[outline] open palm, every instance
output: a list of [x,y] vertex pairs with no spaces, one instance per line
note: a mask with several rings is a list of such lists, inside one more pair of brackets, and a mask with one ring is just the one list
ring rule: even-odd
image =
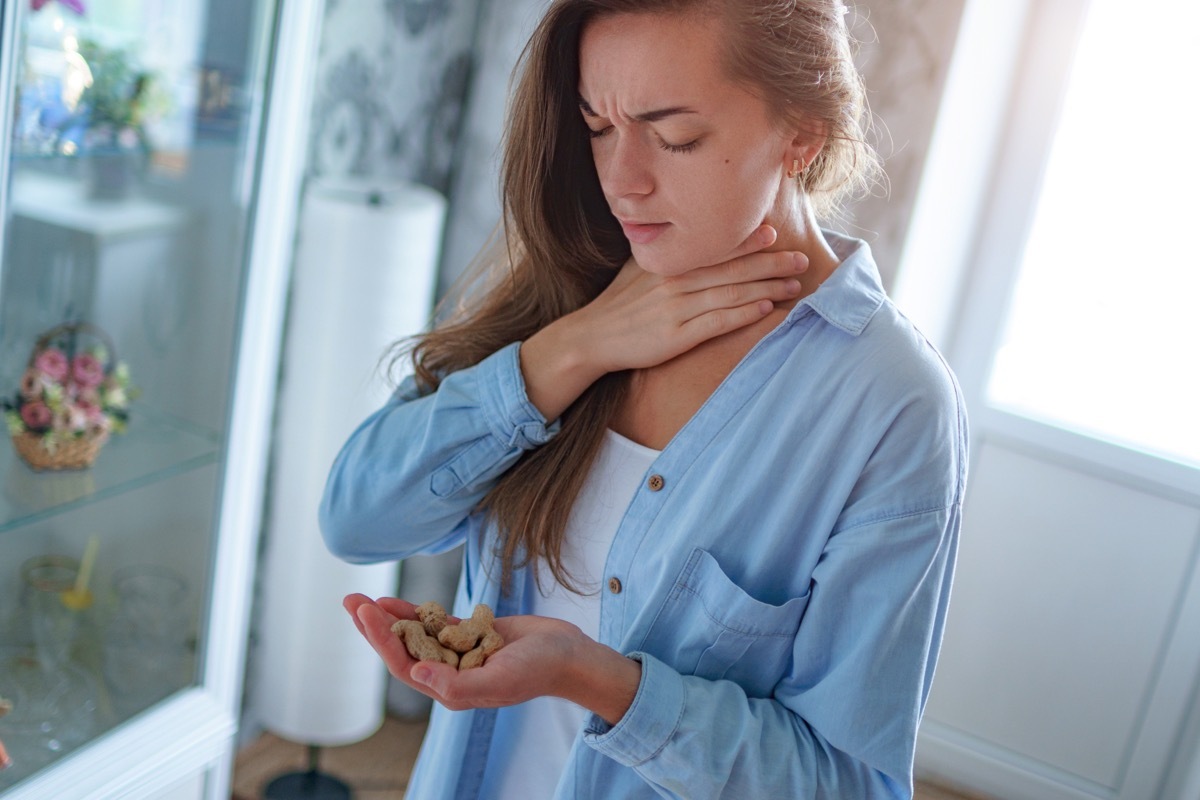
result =
[[517,616],[496,618],[495,627],[505,641],[505,646],[489,657],[483,667],[461,672],[445,664],[418,661],[409,654],[401,641],[391,632],[391,626],[397,619],[416,619],[415,606],[400,599],[384,598],[374,601],[362,595],[350,595],[343,603],[360,631],[384,661],[393,676],[453,710],[514,705],[539,696],[565,696],[574,670],[591,641],[576,625],[557,619],[535,616]]

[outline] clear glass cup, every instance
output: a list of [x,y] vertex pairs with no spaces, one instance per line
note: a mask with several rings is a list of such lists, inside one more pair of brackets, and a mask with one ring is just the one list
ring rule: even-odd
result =
[[27,560],[21,568],[24,607],[28,614],[36,653],[39,661],[47,671],[61,668],[70,661],[72,648],[79,630],[81,611],[69,607],[63,600],[63,594],[74,587],[80,564],[75,558],[58,555],[40,555]]
[[124,713],[135,713],[188,684],[191,678],[192,654],[189,644],[191,636],[186,600],[189,589],[186,579],[174,571],[160,566],[140,565],[123,568],[113,575],[115,610],[106,630],[104,650],[104,673],[115,702]]
[[0,662],[0,683],[6,697],[13,701],[12,711],[0,722],[0,730],[14,765],[0,774],[0,787],[40,768],[94,736],[97,730],[95,684],[75,660],[74,646],[87,610],[75,610],[63,602],[63,593],[74,587],[80,562],[68,556],[48,554],[27,559],[21,566],[20,612],[28,619],[34,651],[18,653]]

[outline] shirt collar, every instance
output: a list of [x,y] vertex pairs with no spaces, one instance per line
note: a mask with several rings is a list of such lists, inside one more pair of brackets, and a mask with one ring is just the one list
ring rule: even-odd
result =
[[855,336],[862,332],[886,298],[881,279],[869,246],[865,241],[823,229],[822,233],[840,261],[839,265],[814,293],[798,303],[789,315],[789,321],[797,319],[805,306],[809,307],[829,323]]

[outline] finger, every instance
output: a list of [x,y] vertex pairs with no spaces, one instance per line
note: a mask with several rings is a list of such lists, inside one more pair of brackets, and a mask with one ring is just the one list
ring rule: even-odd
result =
[[[414,679],[413,672],[425,667],[456,672],[453,668],[444,664],[420,661],[412,657],[398,636],[390,629],[396,619],[375,603],[367,603],[359,606],[358,613],[364,634],[368,642],[385,663],[390,673],[401,682],[439,702],[445,703],[444,699],[435,691],[422,682]],[[382,598],[380,602],[386,602],[395,598]]]
[[361,594],[355,593],[346,596],[343,600],[343,607],[349,614],[359,632],[365,636],[365,631],[357,613],[359,608],[363,605],[372,603],[370,598]]
[[693,347],[705,341],[747,326],[759,321],[768,315],[774,308],[774,304],[768,300],[759,301],[736,307],[719,309],[702,314],[684,323],[680,329],[685,340]]
[[414,619],[417,617],[416,612],[416,605],[398,598],[388,597],[380,597],[375,602],[378,606],[398,619]]
[[459,671],[447,665],[434,662],[419,662],[411,671],[412,678],[450,710],[490,707],[512,704],[512,700],[497,682],[496,674],[484,667]]
[[419,687],[445,704],[453,703],[461,699],[457,697],[452,700],[447,697],[448,692],[454,694],[453,686],[457,683],[460,674],[457,669],[447,664],[430,661],[419,661],[414,664],[409,673],[410,677]]
[[391,673],[396,677],[407,682],[411,668],[415,662],[399,638],[392,632],[391,626],[397,620],[374,604],[365,604],[360,606],[357,613],[362,626],[364,635],[371,646],[384,661]]
[[717,265],[742,258],[759,252],[777,243],[778,237],[777,230],[770,225],[764,223],[757,228],[742,242],[718,261],[713,263]]
[[808,258],[802,253],[791,251],[779,251],[767,253],[756,253],[723,262],[719,264],[692,270],[679,277],[687,282],[687,289],[691,291],[701,291],[716,286],[798,276],[808,269]]
[[709,265],[697,265],[698,269],[716,268],[728,263],[737,261],[750,255],[755,254],[767,247],[773,245],[777,239],[777,231],[770,225],[762,224],[736,247],[723,257]]
[[[417,619],[416,605],[398,598],[382,597],[375,601],[377,605],[398,619]],[[461,619],[447,613],[447,624],[456,624],[462,621]]]
[[795,298],[801,293],[802,285],[796,277],[748,283],[736,283],[717,286],[698,292],[691,293],[682,299],[681,309],[686,318],[693,318],[714,310],[737,308],[765,300],[775,303]]
[[730,253],[725,260],[730,260],[754,253],[772,245],[777,239],[777,231],[771,226],[763,223]]

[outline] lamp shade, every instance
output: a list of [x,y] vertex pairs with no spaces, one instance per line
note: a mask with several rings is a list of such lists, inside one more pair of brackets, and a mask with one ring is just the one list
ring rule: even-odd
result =
[[262,725],[286,739],[318,746],[337,746],[367,738],[383,723],[387,671],[341,606],[343,596],[357,591],[373,597],[396,593],[397,564],[349,565],[327,552],[318,528],[318,506],[329,469],[340,448],[358,424],[385,401],[390,391],[379,364],[390,343],[425,329],[431,312],[446,203],[436,191],[412,184],[342,179],[310,182],[302,206],[285,343],[268,499],[254,708]]

